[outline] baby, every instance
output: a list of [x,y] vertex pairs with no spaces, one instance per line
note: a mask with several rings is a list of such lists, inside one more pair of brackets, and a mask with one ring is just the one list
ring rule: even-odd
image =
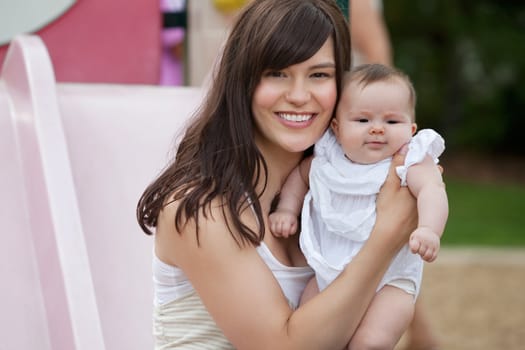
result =
[[[314,290],[322,290],[328,286],[360,250],[375,224],[375,203],[377,194],[386,178],[392,157],[403,145],[409,144],[404,166],[395,168],[402,184],[408,187],[417,200],[419,220],[417,229],[411,234],[409,242],[393,260],[378,288],[377,293],[348,348],[370,347],[384,349],[393,349],[412,319],[415,298],[418,294],[422,278],[423,260],[430,262],[436,259],[448,214],[448,201],[440,171],[436,165],[439,156],[444,150],[444,142],[441,136],[429,129],[420,130],[416,135],[415,111],[416,95],[410,79],[398,70],[377,64],[369,64],[356,67],[347,74],[341,99],[329,129],[315,145],[314,156],[305,159],[289,176],[282,188],[280,201],[275,212],[270,215],[270,227],[274,235],[285,237],[295,233],[298,228],[297,218],[301,212],[301,248],[309,264],[315,271]],[[312,284],[303,295],[302,303],[311,297]]]

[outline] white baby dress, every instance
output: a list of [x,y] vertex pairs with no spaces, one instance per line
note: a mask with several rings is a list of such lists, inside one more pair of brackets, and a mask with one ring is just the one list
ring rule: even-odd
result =
[[[332,282],[359,251],[368,237],[374,225],[376,217],[375,201],[378,193],[387,176],[392,158],[374,164],[366,165],[355,163],[346,158],[332,131],[328,130],[316,144],[310,172],[310,189],[306,196],[303,204],[300,241],[301,248],[310,266],[314,269],[320,291]],[[413,294],[418,295],[422,275],[423,261],[419,255],[411,253],[407,243],[394,258],[377,290],[381,289],[386,284],[407,280],[413,283]],[[404,165],[395,168],[402,182],[406,186],[406,175],[408,167],[422,161],[428,153],[437,164],[438,157],[444,150],[444,139],[432,129],[425,129],[418,132],[410,142]]]

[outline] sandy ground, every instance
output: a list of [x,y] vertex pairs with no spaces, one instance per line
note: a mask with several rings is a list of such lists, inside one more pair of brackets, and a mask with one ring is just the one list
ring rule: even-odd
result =
[[[422,294],[422,300],[436,332],[440,338],[443,350],[525,350],[525,249],[480,249],[448,248],[444,247],[436,261],[425,266]],[[403,338],[397,349],[403,349],[405,339]]]

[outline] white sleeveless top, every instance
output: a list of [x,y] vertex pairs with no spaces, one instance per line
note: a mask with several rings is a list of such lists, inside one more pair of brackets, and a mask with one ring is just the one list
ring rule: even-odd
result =
[[[297,308],[300,297],[308,280],[313,276],[313,271],[309,266],[301,267],[293,267],[287,266],[278,261],[263,241],[256,249],[259,254],[272,272],[280,285],[283,292],[292,308]],[[153,260],[152,264],[153,272],[154,294],[154,304],[157,306],[162,305],[182,297],[195,290],[182,270],[174,266],[164,263],[153,253]]]
[[[203,304],[200,298],[182,270],[163,262],[153,253],[153,268],[154,302],[155,306],[153,331],[155,339],[156,349],[208,349],[213,350],[234,349],[217,326]],[[291,307],[295,309],[298,305],[300,297],[308,281],[313,275],[313,270],[309,267],[293,267],[287,266],[278,261],[263,241],[256,249],[261,257],[270,269],[280,285]]]

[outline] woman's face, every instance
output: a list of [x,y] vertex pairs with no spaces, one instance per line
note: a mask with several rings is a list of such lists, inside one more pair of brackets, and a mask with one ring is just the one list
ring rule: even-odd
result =
[[305,61],[277,71],[271,70],[265,70],[255,90],[252,102],[252,110],[256,125],[255,136],[257,145],[262,149],[274,149],[295,153],[304,151],[318,140],[325,130],[332,116],[337,97],[336,74],[333,39],[329,38],[314,56]]

